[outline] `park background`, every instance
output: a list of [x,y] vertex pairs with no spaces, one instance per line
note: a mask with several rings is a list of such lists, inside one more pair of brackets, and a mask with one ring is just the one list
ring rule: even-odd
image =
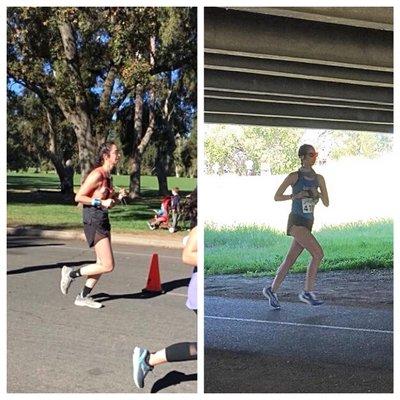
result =
[[[393,220],[396,198],[390,194],[394,161],[392,135],[375,133],[258,127],[231,125],[207,125],[205,139],[205,176],[203,182],[208,191],[202,204],[206,226],[205,237],[205,269],[207,274],[240,273],[261,275],[274,273],[285,255],[291,239],[286,234],[286,225],[292,202],[274,202],[274,194],[288,173],[297,170],[300,166],[297,154],[298,147],[304,143],[312,144],[319,154],[314,170],[325,177],[331,204],[326,208],[320,203],[316,205],[314,231],[326,253],[321,270],[369,268],[393,268]],[[295,265],[293,271],[303,271],[307,268],[308,256],[304,252]]]
[[[98,146],[106,140],[115,141],[121,151],[121,160],[114,174],[114,185],[118,188],[125,187],[129,193],[125,206],[111,210],[113,230],[125,232],[147,229],[146,221],[154,215],[152,209],[160,207],[161,199],[175,186],[179,186],[183,198],[196,187],[197,170],[197,9],[188,7],[95,7],[78,8],[74,7],[7,7],[7,225],[14,226],[59,229],[81,228],[81,210],[75,206],[73,198],[83,179],[93,167]],[[75,170],[74,185],[61,192],[66,176],[65,162],[70,159]]]

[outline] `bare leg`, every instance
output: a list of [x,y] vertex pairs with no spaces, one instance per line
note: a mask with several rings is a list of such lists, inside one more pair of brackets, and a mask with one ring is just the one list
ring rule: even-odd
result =
[[162,364],[167,362],[165,348],[161,350],[160,350],[155,353],[151,353],[150,356],[149,361],[149,365],[154,366]]
[[96,264],[90,264],[83,267],[80,269],[81,275],[88,276],[85,284],[88,287],[93,288],[97,283],[100,277],[104,273],[108,273],[113,271],[114,267],[114,260],[112,251],[110,238],[106,237],[97,242],[95,246],[96,258],[97,256]]
[[315,284],[318,268],[324,256],[323,250],[317,240],[307,228],[300,226],[293,226],[291,232],[297,242],[307,250],[311,255],[311,260],[307,271],[304,290],[308,292],[313,291]]
[[271,290],[275,293],[279,289],[289,270],[293,265],[299,256],[302,252],[304,248],[302,245],[297,242],[295,238],[294,238],[285,259],[278,269],[277,273],[271,286]]

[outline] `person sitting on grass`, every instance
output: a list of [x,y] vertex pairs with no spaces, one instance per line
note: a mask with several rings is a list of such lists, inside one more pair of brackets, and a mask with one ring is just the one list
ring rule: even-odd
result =
[[156,214],[155,215],[153,219],[147,222],[147,224],[151,230],[155,230],[157,228],[163,223],[167,223],[168,221],[168,216],[170,208],[171,202],[171,196],[167,196],[163,198],[160,209],[158,210],[154,210]]

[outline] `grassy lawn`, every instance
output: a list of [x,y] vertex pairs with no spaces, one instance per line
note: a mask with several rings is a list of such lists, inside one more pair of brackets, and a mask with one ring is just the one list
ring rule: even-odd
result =
[[[284,234],[265,228],[248,226],[232,229],[226,229],[218,230],[208,227],[205,232],[205,274],[226,274],[273,275],[287,253],[292,239]],[[323,248],[326,255],[319,270],[332,270],[366,268],[393,268],[393,222],[386,220],[364,224],[352,224],[325,228],[315,234]],[[292,269],[293,272],[302,272],[306,270],[310,257],[307,252],[303,252]]]
[[[19,225],[51,229],[82,229],[81,209],[71,199],[67,199],[59,193],[59,183],[57,175],[53,173],[44,174],[40,173],[29,172],[25,173],[10,173],[7,177],[7,226],[15,226]],[[139,230],[147,230],[146,221],[153,217],[153,208],[159,208],[161,199],[158,195],[158,185],[157,178],[152,176],[141,176],[141,191],[142,197],[126,205],[120,205],[109,211],[113,232],[127,232]],[[196,187],[196,179],[168,177],[168,185],[170,189],[175,186],[179,187],[183,196],[190,193]],[[129,187],[129,175],[113,175],[114,186]],[[79,189],[80,175],[74,175],[75,192]]]

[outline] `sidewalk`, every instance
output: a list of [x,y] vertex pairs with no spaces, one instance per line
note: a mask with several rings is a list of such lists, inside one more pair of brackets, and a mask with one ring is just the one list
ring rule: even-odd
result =
[[[183,237],[187,235],[187,232],[177,232],[172,234],[165,230],[161,230],[157,231],[138,231],[130,233],[114,233],[112,230],[112,243],[129,244],[161,247],[168,248],[181,249],[183,246],[182,241]],[[32,236],[46,238],[70,240],[86,240],[84,235],[83,230],[46,230],[34,228],[18,227],[7,227],[7,235],[14,236]]]

